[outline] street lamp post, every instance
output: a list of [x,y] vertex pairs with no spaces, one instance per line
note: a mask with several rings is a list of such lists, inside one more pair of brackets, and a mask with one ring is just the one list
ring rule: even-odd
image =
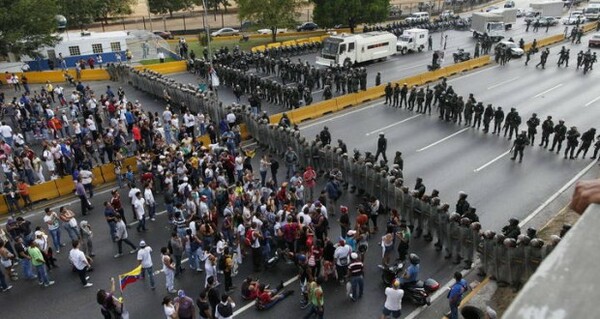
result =
[[[212,60],[211,41],[210,36],[209,27],[207,23],[205,23],[205,29],[207,40],[207,47],[208,49],[209,63],[212,68]],[[208,21],[207,12],[206,0],[201,0],[203,1],[204,13],[204,17],[205,21]]]

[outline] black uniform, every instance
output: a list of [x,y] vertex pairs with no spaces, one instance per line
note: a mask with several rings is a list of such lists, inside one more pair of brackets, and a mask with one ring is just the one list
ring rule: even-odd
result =
[[375,160],[376,162],[380,154],[382,155],[385,162],[387,162],[386,152],[387,146],[387,140],[382,133],[381,133],[377,142],[377,149],[375,157]]
[[509,141],[512,137],[513,133],[514,131],[515,137],[515,139],[518,133],[518,129],[522,121],[520,115],[515,111],[512,119],[510,123],[509,124]]
[[517,156],[518,154],[519,156],[519,162],[522,162],[523,155],[523,151],[525,147],[525,146],[529,145],[529,141],[524,130],[522,133],[516,136],[513,146],[514,151],[513,156],[510,160],[515,160]]
[[493,134],[497,134],[496,133],[499,135],[501,130],[501,126],[504,119],[504,113],[501,107],[498,107],[496,111],[494,113],[494,129]]
[[568,159],[567,158],[568,155],[570,159],[575,159],[574,154],[575,148],[578,146],[579,142],[580,133],[578,131],[576,127],[572,127],[567,133],[567,146],[564,153],[564,159]]
[[549,137],[553,132],[554,128],[554,124],[551,116],[548,116],[546,120],[542,123],[542,135],[541,142],[538,146],[544,146],[544,148],[547,148],[549,141]]
[[490,105],[489,103],[484,112],[483,125],[484,123],[484,133],[488,133],[490,124],[491,121],[494,116],[494,110],[491,104]]
[[596,131],[595,128],[592,128],[587,131],[581,135],[581,141],[582,143],[579,149],[576,154],[575,158],[578,158],[579,154],[583,151],[583,157],[582,157],[584,160],[591,144],[594,139]]
[[531,145],[534,145],[535,141],[535,134],[537,134],[537,127],[539,126],[540,122],[535,113],[533,113],[531,118],[527,121],[528,131],[528,138],[530,141]]
[[554,136],[552,147],[549,151],[554,151],[555,147],[557,147],[557,155],[560,151],[562,146],[562,142],[563,142],[566,136],[567,129],[565,125],[564,126],[564,121],[561,120],[554,128],[553,130],[555,135]]
[[393,89],[391,85],[391,83],[388,83],[385,88],[384,90],[386,99],[384,104],[392,104],[392,99]]
[[331,135],[327,127],[323,127],[325,128],[320,132],[319,137],[320,141],[322,142],[323,146],[328,145],[331,143]]

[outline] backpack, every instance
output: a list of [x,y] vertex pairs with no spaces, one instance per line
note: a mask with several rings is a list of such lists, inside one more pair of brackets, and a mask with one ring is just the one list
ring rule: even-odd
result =
[[247,246],[251,246],[252,244],[253,238],[253,230],[251,229],[247,229],[245,235],[245,243]]
[[222,317],[227,318],[232,316],[233,315],[233,311],[231,305],[228,303],[227,305],[223,305],[221,302],[217,307],[217,313]]
[[189,318],[193,317],[194,313],[194,306],[192,300],[184,297],[179,299],[179,301],[178,316],[182,318]]

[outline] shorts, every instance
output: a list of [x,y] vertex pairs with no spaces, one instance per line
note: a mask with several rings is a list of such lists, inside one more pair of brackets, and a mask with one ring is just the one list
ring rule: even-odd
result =
[[394,311],[387,309],[384,305],[382,312],[384,316],[392,316],[392,318],[399,318],[401,315],[401,310],[394,310]]

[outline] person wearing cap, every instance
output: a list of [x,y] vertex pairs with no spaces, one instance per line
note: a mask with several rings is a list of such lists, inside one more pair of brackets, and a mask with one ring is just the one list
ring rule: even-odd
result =
[[387,146],[387,140],[385,137],[383,132],[379,132],[379,137],[377,143],[377,150],[375,156],[375,161],[376,163],[380,154],[382,155],[385,162],[387,163],[387,158],[386,154]]
[[184,290],[179,290],[177,291],[168,291],[171,293],[177,293],[177,297],[173,300],[174,310],[175,317],[169,317],[167,318],[190,319],[196,319],[196,309],[194,305],[194,300],[185,294]]
[[400,283],[397,279],[393,282],[392,287],[386,287],[385,290],[386,299],[383,306],[382,315],[379,319],[398,318],[401,316],[401,308],[402,300],[404,292],[400,287]]
[[155,284],[153,270],[153,266],[151,254],[152,252],[152,248],[146,244],[145,240],[141,240],[139,245],[140,249],[138,250],[137,255],[138,264],[142,266],[142,277],[149,277],[150,286],[153,291],[155,288]]
[[353,252],[350,256],[351,260],[350,264],[348,266],[348,273],[347,277],[351,284],[351,292],[350,297],[354,302],[358,299],[362,298],[364,286],[364,276],[363,278],[364,270],[364,266],[357,253]]
[[462,299],[463,295],[468,288],[467,282],[463,278],[461,272],[455,272],[454,277],[455,283],[451,287],[447,295],[447,297],[449,300],[450,314],[448,315],[449,319],[458,319],[459,315],[458,308]]

